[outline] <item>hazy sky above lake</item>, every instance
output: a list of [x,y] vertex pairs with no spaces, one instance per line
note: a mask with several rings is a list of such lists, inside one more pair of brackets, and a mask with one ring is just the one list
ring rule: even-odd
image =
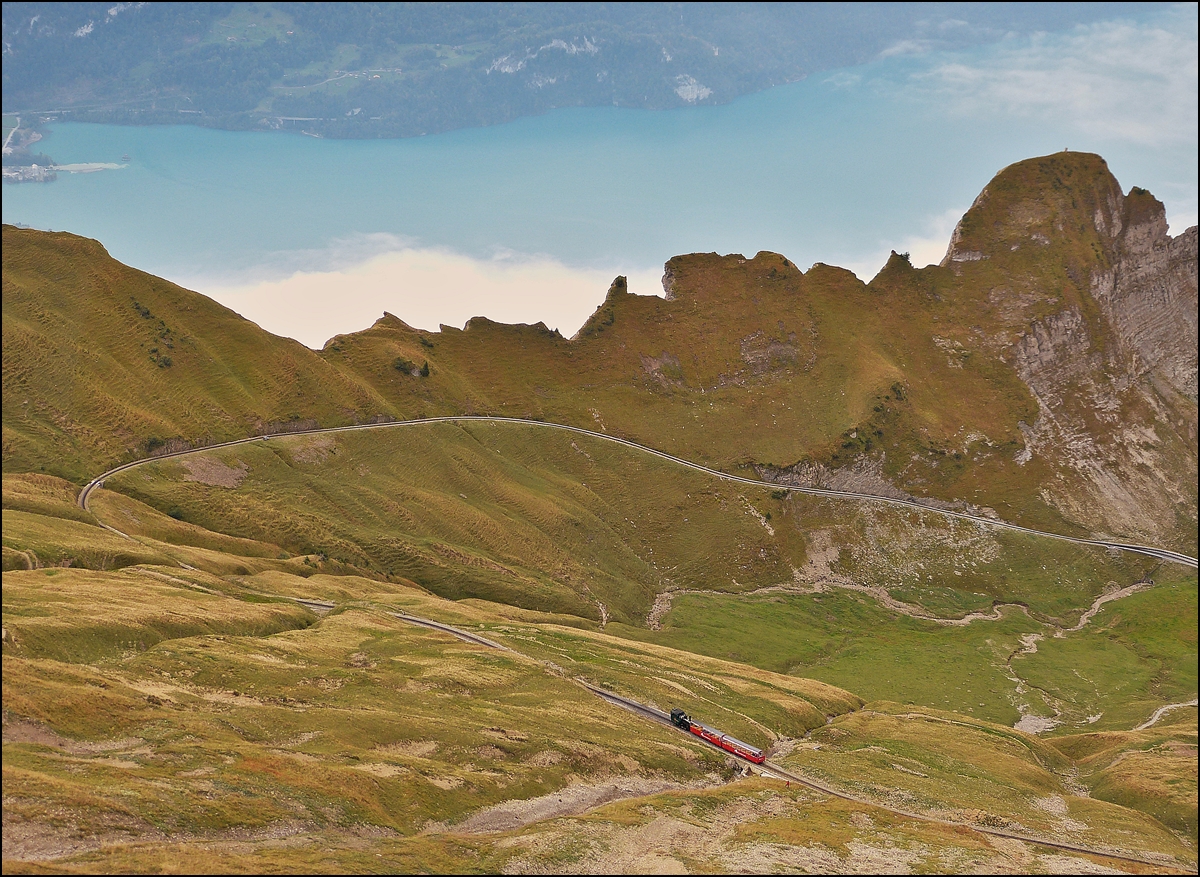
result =
[[1142,185],[1165,202],[1173,235],[1197,222],[1197,11],[1188,4],[1032,36],[1014,36],[961,52],[935,51],[915,42],[895,45],[869,64],[822,74],[724,105],[658,112],[610,108],[561,110],[504,125],[402,141],[323,141],[289,135],[74,125],[52,129],[43,147],[58,161],[111,161],[125,151],[134,154],[129,169],[60,177],[54,184],[5,187],[4,219],[96,236],[116,258],[212,296],[271,330],[318,347],[334,334],[363,329],[386,310],[421,328],[461,324],[476,314],[507,322],[544,322],[569,336],[599,304],[613,276],[626,273],[633,293],[659,294],[663,261],[684,252],[781,252],[804,268],[817,261],[846,266],[868,281],[893,249],[911,252],[917,265],[940,261],[955,223],[995,172],[1014,161],[1067,148],[1102,154],[1125,189]]

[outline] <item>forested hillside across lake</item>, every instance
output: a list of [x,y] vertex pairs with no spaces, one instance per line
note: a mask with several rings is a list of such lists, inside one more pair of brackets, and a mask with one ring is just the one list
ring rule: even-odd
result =
[[1057,30],[1158,4],[639,4],[275,3],[4,3],[3,111],[128,124],[190,123],[232,129],[298,129],[333,137],[407,137],[460,128],[495,124],[565,106],[675,107],[722,102],[824,70],[860,64],[887,52],[963,47],[993,41],[1007,34]]

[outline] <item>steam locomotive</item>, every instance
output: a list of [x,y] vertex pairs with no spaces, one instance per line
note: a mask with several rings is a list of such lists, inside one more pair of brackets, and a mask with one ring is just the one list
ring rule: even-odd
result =
[[732,753],[756,764],[762,764],[766,758],[763,751],[706,725],[692,721],[683,710],[676,708],[671,711],[670,717],[672,724],[701,738],[715,746]]

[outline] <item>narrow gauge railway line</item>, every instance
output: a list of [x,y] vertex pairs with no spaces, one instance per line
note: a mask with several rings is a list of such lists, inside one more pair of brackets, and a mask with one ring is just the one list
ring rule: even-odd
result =
[[332,609],[336,608],[336,604],[328,601],[293,598],[289,598],[314,612],[319,615],[328,614]]
[[606,701],[650,720],[669,727],[674,727],[671,722],[669,714],[658,709],[621,696],[582,680],[578,680],[582,686]]
[[[139,459],[113,468],[96,477],[81,489],[78,505],[89,513],[88,500],[92,491],[101,486],[108,477],[144,464],[206,451],[271,439],[354,431],[406,427],[435,423],[509,423],[571,432],[622,445],[726,481],[805,494],[879,503],[918,510],[982,525],[1045,537],[1082,545],[1140,554],[1195,568],[1199,567],[1197,558],[1166,549],[1123,542],[1082,538],[1033,529],[1006,521],[928,506],[914,500],[900,499],[872,494],[784,484],[739,476],[713,469],[629,440],[575,426],[519,418],[477,415],[454,415],[412,420],[353,425],[256,436]],[[126,534],[96,517],[102,527],[127,538]]]
[[390,615],[410,624],[448,633],[466,642],[494,649],[505,651],[510,651],[507,647],[485,637],[438,622],[413,616],[402,612],[389,612]]
[[[1106,850],[969,823],[954,821],[895,807],[849,793],[790,770],[770,760],[758,763],[706,740],[708,744],[751,770],[757,770],[765,776],[793,782],[831,796],[919,821],[972,830],[981,833],[1051,848],[1163,868],[1182,870],[1172,863],[1117,851]],[[703,739],[673,722],[671,714],[600,687],[577,677],[576,682],[605,701],[647,720],[655,722],[686,735],[690,740]],[[413,625],[452,635],[470,644],[507,651],[513,651],[492,640],[450,625],[402,612],[387,612],[392,616]],[[333,605],[324,601],[290,598],[304,606],[325,608]]]
[[[1127,853],[1105,850],[968,823],[957,822],[895,807],[839,790],[811,778],[796,773],[774,762],[766,760],[759,764],[727,750],[720,750],[745,766],[844,800],[884,810],[891,813],[916,820],[959,828],[965,828],[985,834],[1063,850],[1163,868],[1176,868],[1177,866],[1163,861],[1131,855]],[[670,727],[695,739],[694,735],[672,723],[670,714],[580,680],[583,686],[603,699],[637,715]]]

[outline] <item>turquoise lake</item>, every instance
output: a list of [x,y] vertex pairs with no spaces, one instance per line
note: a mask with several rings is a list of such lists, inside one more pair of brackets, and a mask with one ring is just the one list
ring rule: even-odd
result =
[[483,260],[510,254],[545,257],[572,268],[633,272],[657,269],[672,255],[697,251],[783,253],[804,268],[818,260],[864,271],[893,248],[930,235],[944,246],[953,222],[997,170],[1014,161],[1067,148],[1102,153],[1125,188],[1140,184],[1168,202],[1168,213],[1194,217],[1196,193],[1195,134],[1152,145],[1082,124],[1073,117],[1000,108],[948,108],[945,92],[926,86],[930,76],[949,62],[987,66],[1000,49],[988,46],[969,57],[900,56],[750,95],[728,104],[659,112],[609,108],[564,109],[504,125],[405,140],[363,141],[323,140],[291,133],[226,132],[186,126],[144,128],[55,123],[38,147],[60,163],[130,161],[124,169],[61,175],[54,183],[5,186],[2,219],[94,237],[124,262],[197,288],[281,277],[298,270],[332,270],[398,247],[441,249]]

